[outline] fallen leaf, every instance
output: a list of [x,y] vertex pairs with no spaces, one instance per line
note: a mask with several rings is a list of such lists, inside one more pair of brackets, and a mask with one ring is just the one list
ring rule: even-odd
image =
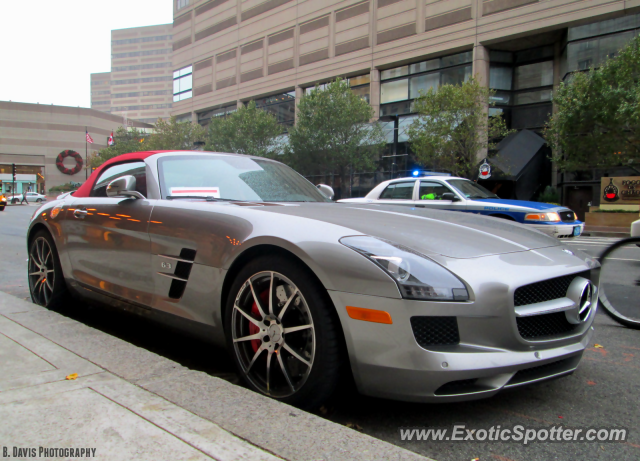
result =
[[563,419],[563,416],[558,416],[559,419]]
[[362,427],[357,424],[348,422],[350,423],[348,423],[345,424],[346,427],[359,431],[361,431],[363,430]]
[[474,458],[470,461],[479,461],[479,458]]
[[66,375],[66,380],[74,380],[78,378],[78,374],[76,373],[72,373],[74,374],[71,374],[67,376]]
[[596,382],[589,380],[587,380],[587,384],[590,385],[596,385]]
[[594,347],[597,349],[601,349],[605,347],[601,345],[596,343],[595,345],[594,343]]

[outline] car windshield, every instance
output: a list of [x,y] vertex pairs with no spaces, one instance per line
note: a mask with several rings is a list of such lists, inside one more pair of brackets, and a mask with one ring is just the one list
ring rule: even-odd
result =
[[159,171],[161,191],[163,198],[172,198],[201,196],[225,200],[268,202],[330,202],[321,192],[302,176],[289,167],[277,162],[241,156],[207,155],[196,155],[192,156],[173,156],[159,158]]
[[499,198],[498,196],[489,191],[483,187],[469,180],[461,179],[455,179],[446,181],[450,185],[467,198],[476,199],[495,198]]

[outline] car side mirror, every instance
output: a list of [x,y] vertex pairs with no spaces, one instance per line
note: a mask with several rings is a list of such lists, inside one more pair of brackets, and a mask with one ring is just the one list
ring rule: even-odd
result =
[[332,200],[335,194],[333,189],[329,186],[324,184],[318,184],[317,187],[321,193],[331,200]]
[[135,190],[136,186],[136,178],[131,175],[127,175],[117,178],[109,183],[106,189],[106,193],[108,197],[124,197],[140,199],[145,199],[144,196]]
[[456,202],[460,201],[460,198],[455,195],[454,193],[449,192],[447,193],[442,194],[442,199],[445,200],[451,200],[452,202]]

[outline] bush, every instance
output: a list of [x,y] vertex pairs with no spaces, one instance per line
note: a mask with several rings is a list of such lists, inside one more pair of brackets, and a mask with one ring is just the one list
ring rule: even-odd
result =
[[557,190],[551,186],[547,186],[539,196],[537,201],[542,202],[554,204],[558,204],[560,201],[559,195]]

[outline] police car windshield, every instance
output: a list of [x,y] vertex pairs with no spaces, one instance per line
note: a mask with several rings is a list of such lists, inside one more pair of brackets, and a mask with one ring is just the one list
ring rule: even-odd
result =
[[473,199],[499,198],[498,196],[492,193],[483,187],[471,181],[462,179],[455,179],[447,181],[447,182],[460,193],[466,197],[464,198]]

